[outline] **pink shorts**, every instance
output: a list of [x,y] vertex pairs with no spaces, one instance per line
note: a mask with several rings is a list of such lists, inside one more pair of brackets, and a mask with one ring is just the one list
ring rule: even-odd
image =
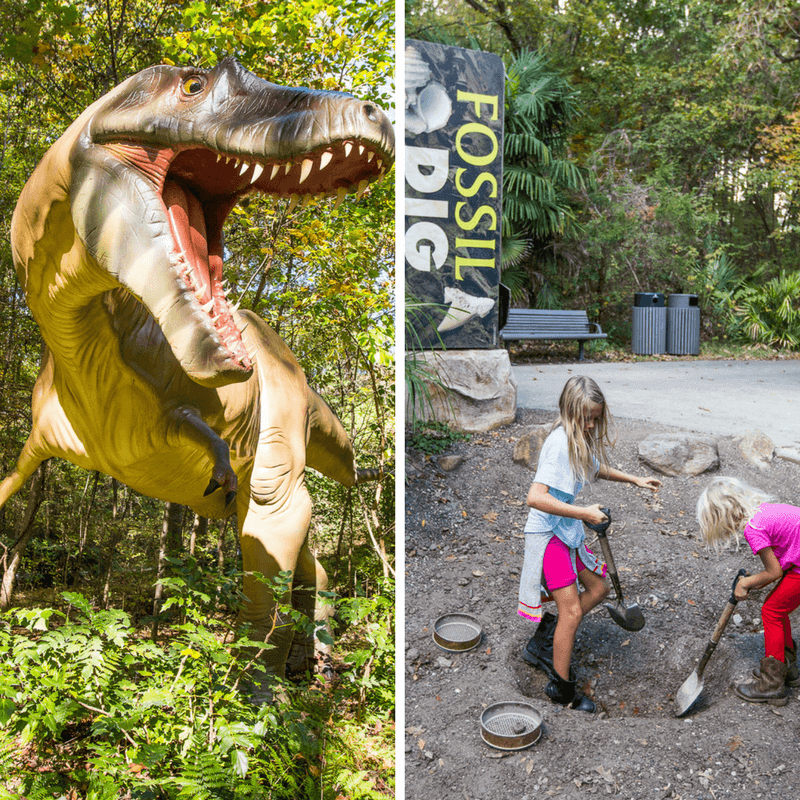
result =
[[[569,547],[554,534],[546,546],[543,562],[543,575],[548,591],[563,588],[575,582],[577,577],[572,565]],[[585,566],[576,553],[576,564],[578,573],[585,570]],[[588,553],[593,552],[587,548]]]

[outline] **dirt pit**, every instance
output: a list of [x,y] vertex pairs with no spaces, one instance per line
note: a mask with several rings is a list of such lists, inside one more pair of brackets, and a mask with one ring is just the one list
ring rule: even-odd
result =
[[[534,472],[513,462],[514,443],[534,424],[553,421],[550,412],[521,411],[513,425],[454,444],[449,453],[466,459],[450,473],[412,449],[407,452],[406,521],[406,724],[405,767],[406,797],[416,800],[576,800],[590,795],[683,800],[718,800],[723,797],[781,799],[799,797],[800,705],[796,688],[785,707],[746,703],[734,695],[733,686],[746,680],[764,652],[760,613],[763,591],[740,603],[706,669],[702,694],[687,714],[676,718],[675,694],[697,665],[728,599],[737,569],[758,570],[761,562],[748,549],[708,554],[699,538],[693,510],[700,491],[714,474],[732,474],[770,491],[785,502],[800,506],[800,465],[777,458],[765,472],[745,461],[732,437],[718,437],[721,469],[694,478],[660,477],[664,485],[657,496],[628,484],[601,481],[585,489],[577,502],[608,505],[614,518],[608,535],[627,604],[638,603],[647,619],[643,630],[631,633],[617,626],[603,607],[594,610],[581,624],[572,661],[580,684],[599,706],[593,716],[554,705],[544,693],[548,678],[522,660],[521,652],[536,626],[515,614],[524,543],[525,499]],[[541,739],[527,750],[507,751],[489,747],[480,737],[480,717],[486,706],[503,701],[525,701],[542,714]],[[459,612],[475,615],[484,630],[480,645],[467,653],[446,652],[433,642],[433,623],[441,615]],[[612,465],[636,474],[652,474],[638,458],[638,443],[650,433],[676,429],[645,422],[618,419]],[[595,535],[587,530],[588,547],[600,553]],[[796,632],[800,634],[800,611],[791,617]]]

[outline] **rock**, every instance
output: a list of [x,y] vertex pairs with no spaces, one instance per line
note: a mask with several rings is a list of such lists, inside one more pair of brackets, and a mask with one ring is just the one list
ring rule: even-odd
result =
[[744,457],[760,469],[765,470],[769,469],[771,463],[774,457],[775,447],[771,439],[759,430],[750,430],[740,436],[736,437],[739,448]]
[[485,432],[513,422],[516,416],[517,404],[516,384],[507,351],[502,349],[490,350],[460,350],[426,352],[414,354],[419,366],[427,367],[432,380],[425,381],[428,397],[417,396],[413,408],[409,397],[406,406],[420,419],[434,419],[447,424],[457,430],[469,432]]
[[410,648],[407,652],[406,656],[409,661],[415,661],[419,656],[419,651],[415,648]]
[[551,425],[536,425],[529,432],[525,434],[516,442],[513,453],[513,459],[514,463],[528,468],[535,471],[537,467],[539,454],[543,443],[551,429]]
[[462,455],[443,455],[438,458],[438,466],[445,472],[452,472],[460,466],[467,459]]
[[696,476],[702,473],[719,467],[719,454],[716,440],[712,437],[689,433],[661,433],[652,434],[639,443],[639,457],[643,462],[656,471],[669,476]]
[[787,447],[777,448],[775,452],[775,457],[791,461],[800,465],[800,446],[793,446],[791,447]]

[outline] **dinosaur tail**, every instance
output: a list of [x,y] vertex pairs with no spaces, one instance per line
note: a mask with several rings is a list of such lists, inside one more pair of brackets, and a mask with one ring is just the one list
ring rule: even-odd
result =
[[351,487],[361,480],[360,475],[361,470],[357,470],[352,446],[342,424],[328,405],[314,390],[309,387],[308,394],[310,425],[310,436],[306,451],[306,465],[333,479],[347,487]]

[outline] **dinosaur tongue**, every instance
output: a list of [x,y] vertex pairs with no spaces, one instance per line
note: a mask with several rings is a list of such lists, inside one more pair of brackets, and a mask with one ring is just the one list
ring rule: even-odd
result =
[[190,278],[190,283],[201,305],[212,299],[205,220],[202,207],[199,201],[192,193],[184,191],[175,181],[167,181],[164,187],[163,198],[168,210],[170,225],[177,250],[184,258]]
[[201,309],[211,320],[222,344],[231,358],[243,369],[250,369],[251,363],[222,287],[223,264],[221,255],[216,251],[209,254],[205,214],[199,199],[175,181],[167,180],[164,185],[163,196],[176,251],[180,258],[180,270],[185,282],[191,289]]

